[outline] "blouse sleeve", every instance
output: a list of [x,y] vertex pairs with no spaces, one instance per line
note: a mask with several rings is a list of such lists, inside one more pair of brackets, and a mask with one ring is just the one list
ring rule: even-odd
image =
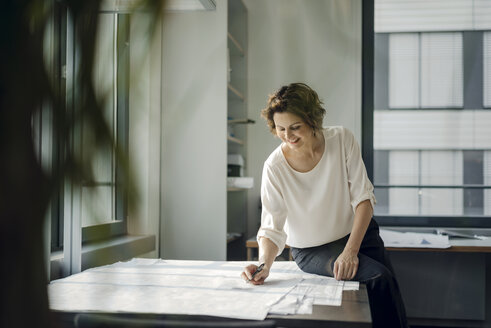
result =
[[376,203],[376,199],[373,191],[374,189],[372,184],[368,177],[364,163],[361,154],[359,145],[351,131],[345,128],[344,131],[344,143],[346,158],[346,164],[351,204],[354,213],[358,204],[365,200],[369,200],[373,209]]
[[284,230],[287,213],[283,197],[273,173],[268,165],[266,163],[263,169],[261,187],[261,199],[262,205],[261,222],[261,226],[258,232],[257,237],[258,243],[261,237],[265,237],[271,240],[278,248],[278,252],[277,256],[281,254],[285,246],[287,235]]

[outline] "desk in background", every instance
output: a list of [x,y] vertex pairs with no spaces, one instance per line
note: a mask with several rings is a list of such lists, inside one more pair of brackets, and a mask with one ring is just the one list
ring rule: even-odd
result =
[[[251,238],[246,241],[247,257],[247,261],[253,261],[254,256],[253,255],[253,251],[258,249],[258,243],[256,238],[254,237],[252,238]],[[291,261],[293,260],[292,256],[291,249],[288,245],[285,245],[285,248],[288,252],[289,261]]]
[[[463,238],[449,238],[450,247],[441,249],[431,248],[411,248],[387,247],[401,290],[410,324],[430,326],[444,325],[449,327],[456,326],[489,327],[491,320],[490,288],[486,287],[491,283],[489,268],[491,264],[491,238],[483,240]],[[430,232],[435,229],[427,228],[393,228],[392,229],[403,232]]]
[[486,240],[466,239],[450,239],[450,247],[441,249],[435,248],[418,248],[396,247],[385,247],[389,251],[400,251],[428,252],[461,253],[491,253],[491,238]]

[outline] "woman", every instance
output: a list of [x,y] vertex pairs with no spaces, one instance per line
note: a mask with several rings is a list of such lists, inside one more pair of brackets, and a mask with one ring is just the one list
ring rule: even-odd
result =
[[374,327],[407,327],[404,307],[393,271],[380,237],[377,223],[372,218],[374,202],[373,186],[368,178],[358,145],[352,133],[344,127],[322,127],[323,118],[326,112],[316,92],[304,83],[293,83],[270,95],[267,107],[261,111],[272,133],[282,139],[282,144],[272,152],[264,164],[261,189],[262,212],[261,225],[257,236],[259,245],[259,262],[265,266],[251,279],[258,266],[248,265],[242,274],[242,278],[256,285],[263,284],[269,273],[274,260],[283,250],[286,243],[291,247],[294,260],[303,271],[333,277],[338,280],[354,280],[366,283]]

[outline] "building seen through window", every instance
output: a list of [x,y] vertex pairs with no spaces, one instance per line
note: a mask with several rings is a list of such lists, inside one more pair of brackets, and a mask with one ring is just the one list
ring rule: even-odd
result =
[[377,201],[375,215],[383,224],[485,226],[491,226],[491,12],[490,2],[429,0],[424,2],[384,0],[375,0],[374,95],[374,127],[373,131],[374,163],[374,182]]

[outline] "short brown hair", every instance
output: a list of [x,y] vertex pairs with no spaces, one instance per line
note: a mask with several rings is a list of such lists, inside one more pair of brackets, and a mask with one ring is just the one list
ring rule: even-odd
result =
[[326,111],[322,106],[323,102],[319,98],[316,92],[307,85],[303,83],[293,83],[286,86],[284,86],[274,93],[269,95],[267,106],[261,112],[261,116],[266,120],[272,134],[276,135],[276,127],[273,118],[275,113],[279,113],[288,112],[299,117],[316,132],[322,130],[323,119],[325,115]]

